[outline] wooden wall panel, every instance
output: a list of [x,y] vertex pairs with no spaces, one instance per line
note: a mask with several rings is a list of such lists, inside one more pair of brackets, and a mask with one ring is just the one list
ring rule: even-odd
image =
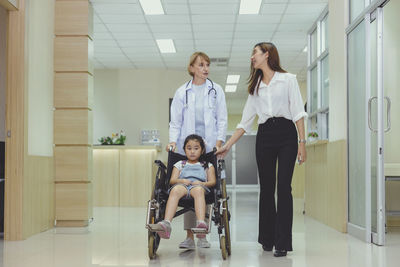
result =
[[55,72],[87,72],[93,74],[93,65],[91,61],[93,57],[92,53],[93,49],[93,44],[89,37],[81,36],[76,37],[66,36],[56,36],[54,43],[54,68]]
[[93,104],[93,78],[90,74],[84,73],[56,73],[54,81],[54,104],[55,108],[87,108],[91,109]]
[[56,1],[55,6],[55,35],[81,35],[85,36],[93,37],[93,13],[91,5],[88,1]]
[[300,165],[296,163],[295,166],[293,175],[292,186],[292,194],[294,198],[304,198],[305,177],[305,164]]
[[327,225],[341,232],[347,232],[347,157],[346,140],[340,140],[333,142],[325,143],[321,144],[307,145],[307,153],[308,159],[306,163],[305,192],[305,205],[306,215],[310,216]]
[[92,178],[92,150],[90,147],[80,146],[56,146],[54,151],[55,159],[55,181],[90,181]]
[[86,110],[74,110],[55,110],[54,115],[54,143],[57,145],[87,145],[91,144],[92,140],[92,111]]
[[56,210],[55,217],[57,221],[61,221],[65,220],[68,221],[74,220],[79,221],[87,221],[91,213],[90,209],[91,209],[89,197],[90,197],[91,183],[56,183],[55,187],[56,195]]
[[93,196],[94,206],[102,207],[109,206],[119,206],[120,186],[120,182],[119,149],[114,149],[106,150],[94,149],[93,152]]
[[155,178],[153,168],[154,161],[156,157],[156,150],[120,150],[120,206],[143,207],[147,205],[147,200],[150,199],[153,183]]
[[24,185],[24,196],[25,200],[24,211],[24,237],[27,237],[37,233],[45,231],[52,228],[54,224],[55,213],[54,208],[55,207],[54,200],[54,184],[53,161],[53,157],[31,156],[27,156],[26,177]]

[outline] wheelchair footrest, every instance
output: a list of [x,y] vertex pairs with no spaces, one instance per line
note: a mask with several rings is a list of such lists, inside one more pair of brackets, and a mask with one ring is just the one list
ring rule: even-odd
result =
[[154,232],[164,232],[164,229],[158,224],[147,224],[147,227],[146,228],[151,231]]
[[205,228],[191,228],[191,231],[195,234],[207,234],[208,232],[209,231]]

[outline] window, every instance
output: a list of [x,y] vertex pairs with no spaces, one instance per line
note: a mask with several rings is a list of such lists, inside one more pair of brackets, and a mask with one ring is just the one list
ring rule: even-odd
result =
[[328,139],[329,125],[329,70],[328,19],[328,7],[322,13],[309,31],[308,38],[308,100],[307,111],[309,115],[308,120],[307,127],[309,139]]

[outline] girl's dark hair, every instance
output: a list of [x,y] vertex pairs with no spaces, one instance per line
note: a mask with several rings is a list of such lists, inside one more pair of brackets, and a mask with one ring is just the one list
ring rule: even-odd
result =
[[185,151],[186,143],[187,145],[188,141],[193,140],[198,141],[200,144],[202,151],[202,155],[205,154],[205,144],[203,138],[201,136],[194,134],[190,134],[192,135],[187,136],[184,142],[183,150]]
[[[288,72],[281,68],[280,63],[279,55],[278,51],[276,47],[273,43],[269,42],[262,42],[255,45],[254,48],[259,47],[262,52],[264,53],[268,52],[269,54],[267,63],[270,68],[274,71],[284,73]],[[248,80],[248,90],[249,94],[253,95],[255,90],[258,95],[259,84],[263,78],[263,73],[261,69],[256,69],[254,68],[252,62],[250,65],[250,74]]]

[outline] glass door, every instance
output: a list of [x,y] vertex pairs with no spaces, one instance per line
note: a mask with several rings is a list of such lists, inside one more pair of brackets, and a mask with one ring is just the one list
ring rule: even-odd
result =
[[366,12],[364,17],[350,27],[348,31],[348,155],[349,203],[348,232],[366,241],[381,245],[385,245],[385,187],[384,164],[384,135],[390,128],[390,99],[384,95],[384,28],[384,7],[389,1],[381,1],[380,5],[376,3],[376,8]]
[[368,118],[370,157],[370,169],[369,169],[371,193],[370,194],[371,220],[370,224],[372,236],[371,241],[378,245],[384,245],[385,241],[385,188],[384,165],[384,105],[383,82],[383,9],[380,7],[369,14],[368,22],[367,37],[366,39],[368,44],[367,59],[369,63],[367,63],[367,73],[370,79],[367,83],[367,90],[369,91],[368,110]]

